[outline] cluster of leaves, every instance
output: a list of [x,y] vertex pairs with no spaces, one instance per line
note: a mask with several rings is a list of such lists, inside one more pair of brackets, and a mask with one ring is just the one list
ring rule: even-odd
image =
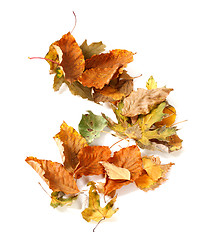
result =
[[[135,183],[137,187],[145,191],[152,190],[158,187],[163,182],[166,180],[166,174],[173,164],[174,163],[165,164],[161,164],[160,159],[153,156],[146,156],[142,157],[139,147],[136,145],[129,146],[113,153],[113,157],[110,147],[106,146],[90,146],[84,137],[79,134],[75,129],[63,122],[60,128],[60,132],[54,136],[54,138],[60,151],[63,164],[49,160],[42,160],[31,156],[26,158],[26,162],[34,169],[53,191],[51,195],[51,206],[55,208],[59,206],[70,205],[83,192],[78,189],[78,180],[84,176],[101,175],[102,173],[105,177],[105,182],[102,182],[96,186],[95,182],[89,182],[88,185],[91,186],[89,192],[89,206],[82,213],[82,217],[87,221],[93,220],[99,222],[104,219],[112,216],[118,209],[113,209],[113,206],[116,200],[116,190],[131,183]],[[112,198],[103,209],[100,205],[99,198],[100,199],[99,193],[101,193]],[[95,115],[96,118],[101,117]]]
[[[82,217],[87,221],[93,220],[99,222],[106,218],[111,217],[118,209],[114,209],[114,204],[116,200],[116,190],[133,182],[140,189],[144,191],[154,190],[166,180],[166,174],[174,163],[162,164],[159,157],[149,156],[141,156],[140,148],[155,150],[166,150],[172,152],[178,150],[182,147],[182,140],[178,137],[176,128],[174,124],[176,116],[176,111],[174,107],[169,104],[166,98],[173,89],[164,87],[158,88],[154,78],[150,77],[146,85],[146,89],[140,88],[135,91],[133,88],[133,79],[124,68],[129,63],[133,61],[133,53],[129,51],[119,49],[113,50],[107,53],[101,53],[105,50],[105,46],[102,42],[94,43],[88,45],[86,40],[79,46],[70,31],[59,40],[50,45],[49,51],[45,58],[50,65],[50,73],[55,74],[53,87],[56,92],[64,82],[73,94],[86,98],[97,103],[104,102],[108,102],[115,114],[118,122],[115,122],[110,118],[104,114],[100,116],[94,114],[90,111],[82,116],[79,126],[79,133],[72,127],[63,122],[60,128],[60,132],[56,134],[54,138],[60,151],[62,163],[38,159],[34,157],[27,157],[26,161],[40,176],[48,185],[52,191],[51,198],[51,206],[55,208],[59,206],[70,205],[82,192],[78,187],[78,182],[83,176],[104,175],[104,182],[99,183],[89,182],[89,205],[82,213]],[[114,131],[114,135],[122,139],[132,139],[136,141],[136,145],[131,145],[112,153],[110,146],[90,146],[94,139],[100,136],[100,132],[107,126]],[[112,198],[103,209],[100,205],[100,197],[99,193]]]

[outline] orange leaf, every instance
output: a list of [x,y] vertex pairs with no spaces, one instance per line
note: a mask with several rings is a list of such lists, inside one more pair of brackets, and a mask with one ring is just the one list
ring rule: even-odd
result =
[[105,195],[107,195],[113,191],[122,187],[123,186],[128,184],[134,181],[141,175],[143,169],[142,164],[141,157],[141,153],[139,149],[136,145],[131,146],[126,148],[123,148],[119,151],[114,153],[114,156],[109,159],[108,162],[111,163],[112,163],[119,167],[125,168],[129,170],[131,174],[131,179],[129,180],[114,180],[107,178],[109,177],[106,178],[105,189]]
[[54,191],[61,191],[65,193],[66,194],[75,194],[79,192],[79,190],[73,177],[64,167],[62,164],[48,160],[40,160],[36,158],[32,157],[28,157],[27,156],[26,161],[40,176],[49,186],[49,188],[53,190]]
[[165,164],[161,164],[160,159],[152,156],[148,156],[150,157],[144,157],[142,158],[143,164],[143,168],[144,168],[143,172],[141,176],[135,180],[136,185],[142,190],[144,191],[153,190],[158,187],[164,182],[168,179],[165,178],[167,173],[170,169],[172,165],[175,165],[173,163]]
[[75,129],[70,126],[68,126],[64,121],[60,127],[60,132],[57,134],[56,134],[54,138],[59,148],[64,166],[70,173],[73,173],[79,163],[79,158],[78,160],[77,156],[81,148],[86,146],[88,145],[86,139],[81,136]]
[[69,31],[67,34],[63,35],[61,39],[60,40],[53,43],[53,45],[57,45],[61,49],[62,53],[62,60],[60,64],[63,68],[64,74],[65,79],[70,82],[73,82],[77,80],[78,78],[83,72],[85,68],[85,63],[84,56],[83,56],[81,48],[80,48],[75,39],[71,34]]
[[165,115],[167,116],[163,118],[160,122],[156,122],[155,124],[158,128],[159,127],[166,125],[168,127],[169,127],[175,122],[176,116],[176,111],[174,107],[170,105],[168,106],[166,106],[163,111],[163,113],[167,114]]
[[113,77],[117,77],[119,73],[122,73],[123,69],[121,69],[129,63],[133,61],[133,53],[129,51],[125,50],[115,49],[117,50],[113,50],[108,53],[104,53],[97,55],[92,56],[91,58],[86,60],[86,68],[85,66],[86,71],[80,76],[78,80],[82,83],[82,85],[89,87],[94,87],[98,89],[102,89],[106,83],[107,85]]
[[109,147],[105,146],[86,146],[80,150],[78,156],[77,156],[80,162],[75,172],[75,178],[79,178],[83,176],[83,175],[87,176],[88,175],[99,175],[104,173],[104,169],[102,165],[99,163],[102,161],[106,161],[110,158],[111,154],[111,151]]

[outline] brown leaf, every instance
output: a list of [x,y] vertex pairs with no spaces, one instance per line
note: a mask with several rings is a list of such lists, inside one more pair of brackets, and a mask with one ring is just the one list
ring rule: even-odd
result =
[[81,136],[75,129],[70,126],[68,126],[64,121],[60,127],[60,132],[57,134],[56,134],[54,138],[59,148],[63,163],[64,167],[71,173],[73,173],[79,163],[79,159],[77,158],[78,152],[79,154],[80,149],[88,145],[86,139]]
[[169,88],[158,88],[149,90],[145,90],[145,89],[140,88],[136,91],[133,91],[128,97],[124,99],[124,106],[122,110],[122,114],[125,116],[132,117],[142,114],[146,114],[150,112],[151,110],[152,109],[165,100],[168,95],[173,89]]
[[85,63],[84,56],[83,56],[81,48],[80,48],[75,39],[71,34],[69,31],[67,34],[63,35],[61,39],[60,40],[53,43],[53,45],[56,45],[61,49],[62,55],[60,58],[62,58],[62,62],[61,60],[60,64],[63,68],[64,74],[65,79],[70,82],[73,82],[77,80],[78,78],[83,72],[85,68]]
[[53,190],[54,191],[61,191],[65,193],[66,194],[75,194],[79,192],[79,190],[73,177],[64,167],[62,164],[48,160],[40,160],[36,158],[32,157],[28,157],[27,156],[26,161],[40,176],[49,186],[49,188]]
[[132,182],[140,176],[142,172],[143,168],[142,169],[141,153],[139,149],[136,145],[131,146],[126,148],[123,148],[119,151],[114,153],[113,157],[112,157],[107,161],[110,163],[112,163],[119,167],[125,168],[129,170],[131,174],[131,179],[129,180],[114,180],[107,178],[106,177],[105,191],[105,195],[107,195],[113,191],[122,187],[123,186],[128,184]]
[[104,169],[102,165],[99,163],[102,161],[106,161],[110,158],[111,154],[111,151],[109,147],[105,146],[88,146],[81,148],[77,157],[78,157],[80,163],[79,164],[75,172],[75,178],[77,178],[77,179],[83,176],[84,174],[85,176],[92,175],[99,175],[104,173]]

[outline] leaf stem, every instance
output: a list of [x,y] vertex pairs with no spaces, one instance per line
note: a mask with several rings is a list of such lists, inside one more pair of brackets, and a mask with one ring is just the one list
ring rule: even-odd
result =
[[77,20],[77,18],[75,12],[73,10],[73,12],[75,19],[75,23],[73,28],[71,32],[70,31],[71,35],[74,30],[76,26]]
[[41,57],[27,57],[32,60],[33,59],[40,59],[52,62],[53,63],[60,65],[60,63],[50,59]]
[[105,220],[105,217],[104,217],[101,219],[100,220],[96,225],[93,230],[94,233],[96,229],[99,224],[104,220]]

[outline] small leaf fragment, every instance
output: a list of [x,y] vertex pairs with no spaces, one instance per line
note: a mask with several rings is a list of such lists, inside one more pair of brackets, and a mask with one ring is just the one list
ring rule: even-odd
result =
[[155,89],[157,88],[157,81],[156,83],[153,77],[154,76],[151,76],[148,80],[146,84],[146,86],[148,90]]
[[51,201],[50,205],[54,208],[57,208],[59,206],[61,207],[66,205],[69,206],[71,205],[73,201],[77,199],[78,195],[73,195],[75,196],[68,197],[62,192],[52,192],[51,195]]
[[121,179],[124,180],[130,180],[131,178],[131,174],[129,170],[125,168],[122,168],[108,162],[101,162],[101,163],[104,167],[107,174],[110,179],[117,180]]
[[106,45],[103,44],[102,41],[98,42],[93,42],[93,43],[89,45],[87,44],[87,40],[85,40],[81,45],[80,47],[83,53],[85,59],[89,59],[90,58],[94,55],[100,54],[101,53],[105,50],[106,46]]
[[107,122],[102,116],[93,114],[92,111],[88,111],[88,114],[86,114],[82,115],[82,118],[78,126],[79,130],[79,133],[86,139],[89,144],[96,138],[100,137],[100,134],[103,129],[107,126]]

